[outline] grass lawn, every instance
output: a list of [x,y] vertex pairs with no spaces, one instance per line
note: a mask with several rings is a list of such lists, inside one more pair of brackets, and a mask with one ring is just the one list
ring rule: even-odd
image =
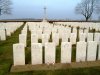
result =
[[[82,68],[74,69],[59,70],[56,70],[44,71],[40,70],[42,71],[33,71],[27,72],[13,73],[10,72],[11,67],[13,63],[13,53],[12,55],[13,49],[12,50],[13,44],[18,43],[18,37],[24,25],[21,27],[13,34],[12,35],[11,37],[7,37],[7,40],[5,41],[0,41],[0,75],[100,75],[100,67],[86,68],[80,69]],[[30,53],[31,48],[30,50],[31,44],[30,37],[30,33],[28,30],[27,44],[26,51],[25,49],[26,57],[26,64],[30,64],[31,62],[31,51]],[[57,55],[56,58],[56,62],[60,62],[60,46],[57,46],[56,50],[57,54],[56,52]],[[74,45],[73,48],[72,55],[72,61],[75,61],[75,53],[76,49]],[[38,41],[41,42],[41,40]]]

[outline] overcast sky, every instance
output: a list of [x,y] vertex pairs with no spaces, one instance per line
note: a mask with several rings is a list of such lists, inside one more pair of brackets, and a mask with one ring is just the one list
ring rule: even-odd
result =
[[84,19],[84,17],[80,15],[76,14],[75,13],[75,6],[79,3],[80,3],[81,0],[12,0],[12,4],[13,3],[11,7],[12,7],[12,14],[10,15],[4,15],[0,16],[0,18],[8,18],[6,19],[11,18],[9,19],[14,18],[16,19],[21,18],[19,19],[26,18],[34,18],[38,19],[43,18],[43,9],[46,4],[47,10],[47,18],[50,19]]

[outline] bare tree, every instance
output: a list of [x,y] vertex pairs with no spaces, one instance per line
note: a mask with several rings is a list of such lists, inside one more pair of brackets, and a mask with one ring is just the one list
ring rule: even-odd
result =
[[5,14],[11,14],[11,7],[12,3],[11,0],[0,0],[0,15]]
[[91,17],[94,12],[98,10],[98,6],[100,6],[99,3],[100,0],[82,0],[81,3],[79,3],[76,7],[75,12],[76,10],[76,13],[83,15],[85,18],[87,22]]

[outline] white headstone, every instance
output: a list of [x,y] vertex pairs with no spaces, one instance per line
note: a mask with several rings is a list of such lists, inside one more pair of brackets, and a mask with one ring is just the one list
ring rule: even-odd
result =
[[100,44],[99,42],[98,54],[98,60],[100,60]]
[[14,66],[19,65],[25,65],[25,53],[24,44],[18,43],[20,44],[13,44],[13,56]]
[[21,34],[27,34],[27,30],[23,30],[22,29]]
[[73,28],[73,33],[76,33],[77,35],[77,28]]
[[86,51],[87,43],[83,41],[79,41],[81,42],[77,42],[76,53],[76,62],[85,61],[86,59]]
[[71,33],[71,28],[66,28],[66,31],[64,32],[66,32],[68,37],[70,37]]
[[38,43],[38,35],[36,34],[31,34],[31,44],[34,43]]
[[56,48],[54,43],[46,43],[45,46],[45,63],[48,64],[54,64],[55,62],[55,60]]
[[42,44],[40,43],[32,43],[31,50],[31,55],[32,65],[41,64],[42,64]]
[[31,30],[31,34],[37,34],[37,30],[35,29],[33,30]]
[[98,51],[98,60],[100,60],[100,43],[97,45],[99,45],[98,48],[99,46]]
[[93,33],[88,33],[87,38],[87,43],[89,41],[93,41]]
[[47,34],[42,34],[42,44],[44,47],[45,43],[47,43],[49,40],[49,35]]
[[70,41],[72,44],[76,44],[76,36],[77,38],[76,33],[71,33],[70,40]]
[[95,61],[96,59],[97,46],[97,42],[93,41],[89,41],[88,43],[87,56],[87,61]]
[[57,33],[53,33],[52,36],[52,42],[54,42],[56,46],[59,45],[59,34]]
[[58,31],[60,40],[62,37],[62,33],[64,33],[64,32],[63,28],[59,28]]
[[11,36],[11,31],[9,30],[12,30],[8,28],[7,30],[6,28],[6,32],[7,36]]
[[79,41],[84,41],[85,43],[86,37],[86,33],[80,33],[79,36]]
[[57,33],[57,28],[52,28],[52,33]]
[[94,37],[94,41],[97,41],[99,45],[100,41],[100,33],[95,33]]
[[21,43],[25,45],[25,48],[27,44],[26,43],[27,38],[26,34],[19,34],[19,43]]
[[42,29],[38,29],[40,30],[37,30],[38,38],[41,39],[42,39]]
[[62,36],[62,42],[68,42],[68,39],[69,37],[67,33],[63,33]]
[[89,30],[87,28],[86,30],[85,28],[84,33],[88,34]]
[[47,26],[47,28],[44,28],[43,34],[49,34],[50,36],[51,32],[51,28],[50,30]]
[[83,29],[79,29],[79,34],[82,33],[83,33]]
[[0,40],[6,40],[6,35],[5,30],[1,29],[0,32]]
[[61,49],[61,63],[71,63],[71,58],[72,48],[72,44],[69,42],[62,42]]

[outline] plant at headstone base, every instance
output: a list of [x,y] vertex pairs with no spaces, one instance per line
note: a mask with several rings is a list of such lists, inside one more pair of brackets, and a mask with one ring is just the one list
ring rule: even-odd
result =
[[98,14],[99,11],[100,13],[100,7],[99,9],[100,5],[100,0],[82,0],[81,3],[78,3],[75,9],[75,12],[78,14],[80,14],[84,16],[86,21],[88,21],[91,17],[93,14],[94,13]]

